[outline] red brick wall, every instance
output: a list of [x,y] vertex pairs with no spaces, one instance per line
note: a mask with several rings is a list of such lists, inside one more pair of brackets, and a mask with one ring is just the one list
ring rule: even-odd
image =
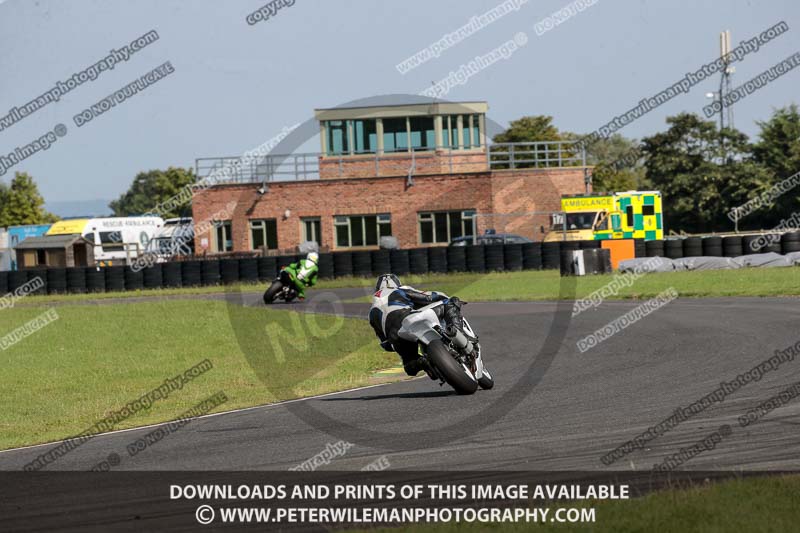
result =
[[[296,182],[270,183],[268,192],[262,196],[257,193],[258,184],[223,185],[196,192],[193,198],[193,214],[196,226],[207,220],[231,202],[237,203],[232,219],[234,251],[250,251],[249,219],[276,218],[279,249],[289,252],[301,242],[301,217],[321,217],[323,246],[334,247],[333,215],[390,213],[392,218],[392,232],[403,248],[419,246],[417,231],[417,212],[424,211],[473,209],[480,213],[510,213],[534,211],[557,211],[560,207],[560,195],[582,193],[584,189],[583,168],[544,169],[506,170],[476,173],[415,176],[413,186],[407,187],[405,177],[330,179]],[[507,231],[538,239],[538,226],[549,224],[546,216],[536,217],[478,217],[478,232],[493,226],[499,232]],[[206,237],[213,248],[213,235],[196,235],[196,250],[201,251],[201,238]],[[284,220],[284,212],[288,209],[291,215]]]

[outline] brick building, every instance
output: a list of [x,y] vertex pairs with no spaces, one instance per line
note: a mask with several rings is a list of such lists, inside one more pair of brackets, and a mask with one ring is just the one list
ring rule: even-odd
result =
[[[236,166],[228,182],[194,192],[193,217],[197,227],[204,221],[219,220],[210,230],[196,234],[197,253],[248,252],[293,252],[302,241],[317,241],[325,250],[349,250],[377,248],[381,236],[394,236],[402,248],[445,245],[456,237],[483,233],[486,229],[519,234],[538,240],[541,226],[549,226],[548,212],[559,211],[561,194],[579,194],[586,191],[588,170],[582,150],[573,142],[487,145],[485,114],[489,106],[484,102],[464,102],[325,109],[315,111],[320,124],[320,154],[269,155],[255,164]],[[234,165],[235,158],[198,159],[197,173],[201,178],[222,165]]]

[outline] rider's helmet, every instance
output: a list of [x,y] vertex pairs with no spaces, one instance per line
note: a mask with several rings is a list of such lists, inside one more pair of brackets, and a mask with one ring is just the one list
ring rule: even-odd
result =
[[319,256],[317,252],[310,252],[309,254],[308,252],[306,259],[316,265],[318,262]]
[[396,289],[400,287],[401,283],[399,279],[396,275],[392,274],[384,274],[378,277],[375,290],[378,291],[384,289]]

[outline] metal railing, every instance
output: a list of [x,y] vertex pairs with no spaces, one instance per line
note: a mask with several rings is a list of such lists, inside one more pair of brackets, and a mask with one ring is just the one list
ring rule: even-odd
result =
[[[490,170],[586,166],[585,148],[580,141],[543,141],[524,143],[497,143],[467,150],[453,149],[423,150],[419,149],[378,154],[373,152],[356,152],[338,155],[323,155],[319,153],[303,153],[279,155],[269,155],[257,160],[240,157],[213,157],[196,159],[195,170],[198,180],[214,177],[213,183],[252,183],[319,180],[321,171],[325,177],[363,177],[365,169],[375,176],[406,176],[486,171]],[[360,172],[354,172],[356,166]]]

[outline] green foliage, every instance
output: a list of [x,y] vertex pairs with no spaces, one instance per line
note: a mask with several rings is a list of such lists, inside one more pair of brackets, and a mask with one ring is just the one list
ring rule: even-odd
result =
[[493,143],[527,142],[548,141],[559,141],[563,139],[557,128],[552,123],[553,118],[549,116],[538,115],[536,116],[525,116],[519,119],[510,122],[509,127],[505,131],[494,136]]
[[36,184],[31,176],[23,172],[16,172],[9,187],[0,187],[0,227],[6,227],[16,225],[25,225],[49,223],[56,221],[58,217],[44,210],[44,200],[40,194]]
[[[159,204],[178,194],[182,188],[195,182],[195,176],[193,170],[177,167],[170,167],[166,170],[151,170],[137,174],[129,190],[117,199],[109,204],[115,216],[134,216],[150,212]],[[191,204],[187,203],[172,211],[158,214],[164,218],[191,216]]]
[[[800,113],[797,106],[793,104],[775,111],[769,120],[756,123],[760,126],[759,141],[753,145],[754,160],[771,174],[770,184],[774,184],[800,172]],[[773,206],[769,206],[750,216],[755,219],[761,218],[771,225],[775,225],[782,219],[789,218],[791,214],[800,208],[800,187],[784,194],[778,198]]]
[[645,190],[650,188],[645,176],[645,170],[641,162],[643,154],[638,142],[616,133],[607,138],[600,137],[591,139],[587,136],[576,137],[585,142],[587,164],[594,166],[593,175],[593,191],[598,192],[614,192],[630,190]]
[[684,113],[667,119],[668,130],[643,139],[642,145],[647,175],[653,186],[663,194],[666,226],[677,231],[698,232],[733,230],[733,225],[726,215],[729,210],[746,202],[753,193],[763,190],[768,184],[770,179],[769,172],[752,161],[752,147],[749,143],[746,135],[736,130],[726,129],[719,133],[714,122],[704,120],[694,114]]

